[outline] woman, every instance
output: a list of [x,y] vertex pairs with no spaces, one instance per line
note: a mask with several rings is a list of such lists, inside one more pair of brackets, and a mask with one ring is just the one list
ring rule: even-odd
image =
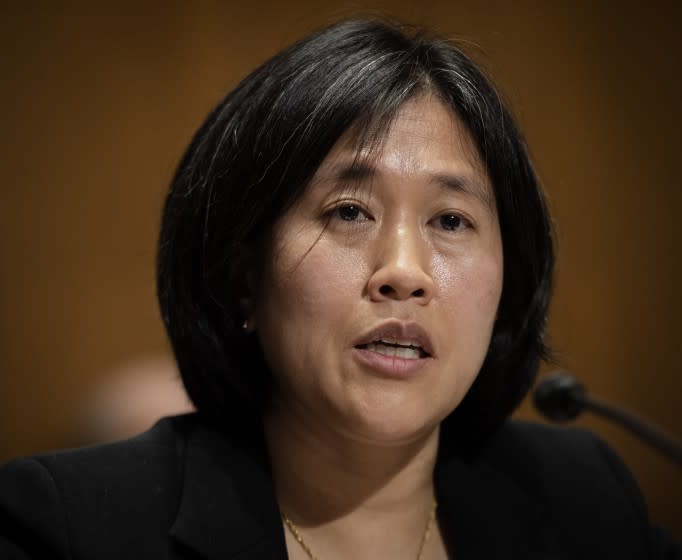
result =
[[237,86],[202,125],[178,168],[164,210],[158,257],[158,291],[162,314],[184,382],[199,413],[165,420],[129,442],[11,462],[0,475],[0,549],[5,557],[28,558],[422,558],[663,558],[665,543],[649,525],[643,500],[634,482],[613,453],[588,433],[505,422],[531,385],[540,359],[545,355],[544,334],[553,259],[548,213],[521,138],[497,93],[470,59],[448,42],[375,21],[347,21],[322,30],[275,56]]

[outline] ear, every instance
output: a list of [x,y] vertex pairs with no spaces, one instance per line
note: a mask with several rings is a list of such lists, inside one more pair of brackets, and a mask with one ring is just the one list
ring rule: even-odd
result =
[[233,256],[231,268],[231,288],[235,298],[238,302],[241,313],[242,321],[242,327],[247,334],[253,333],[256,329],[256,325],[257,269],[256,265],[255,252],[251,247],[245,246],[240,246]]
[[242,328],[246,334],[252,334],[256,329],[256,322],[253,301],[249,298],[241,298],[239,301],[240,307],[242,311],[242,315],[244,319],[242,323]]

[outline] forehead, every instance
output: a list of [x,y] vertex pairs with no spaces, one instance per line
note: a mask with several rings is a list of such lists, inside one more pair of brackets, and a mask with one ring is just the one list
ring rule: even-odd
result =
[[432,95],[408,101],[402,106],[385,132],[378,138],[367,141],[361,131],[351,129],[343,135],[320,165],[311,184],[311,188],[322,188],[344,184],[356,184],[376,179],[410,178],[423,179],[473,195],[494,209],[495,203],[493,191],[476,145],[467,128],[448,106]]

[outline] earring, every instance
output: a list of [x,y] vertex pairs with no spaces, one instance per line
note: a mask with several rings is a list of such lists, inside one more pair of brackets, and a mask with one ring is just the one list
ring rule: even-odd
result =
[[245,319],[242,324],[242,330],[245,330],[243,331],[248,332],[249,326],[249,320],[247,319]]

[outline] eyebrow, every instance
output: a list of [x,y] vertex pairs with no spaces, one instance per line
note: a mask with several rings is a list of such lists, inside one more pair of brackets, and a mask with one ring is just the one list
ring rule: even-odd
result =
[[[446,173],[436,173],[431,176],[431,182],[439,186],[446,191],[455,192],[476,198],[494,213],[496,213],[496,205],[495,198],[490,188],[467,175],[462,175]],[[370,181],[381,173],[373,166],[364,162],[355,161],[349,164],[334,165],[329,171],[314,181],[315,184],[329,184],[337,186],[344,186],[348,184],[358,184]]]
[[354,182],[359,183],[373,179],[377,175],[376,168],[368,163],[354,161],[349,164],[342,164],[333,166],[329,174],[323,177],[321,182],[342,183]]
[[444,190],[457,192],[474,197],[486,206],[494,213],[496,213],[496,201],[491,189],[477,181],[465,175],[455,175],[444,173],[433,174],[432,181],[441,186]]

